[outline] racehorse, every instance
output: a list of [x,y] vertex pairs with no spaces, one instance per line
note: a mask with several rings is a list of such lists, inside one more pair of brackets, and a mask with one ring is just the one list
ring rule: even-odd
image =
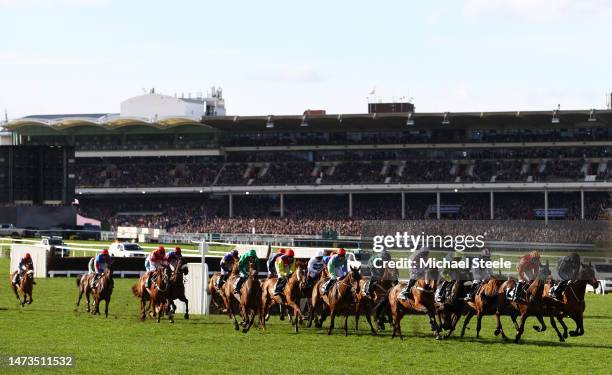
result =
[[158,268],[156,272],[151,276],[154,280],[151,280],[150,287],[146,288],[145,282],[146,274],[141,276],[138,283],[132,286],[132,291],[135,296],[140,298],[141,304],[141,320],[144,321],[146,317],[146,301],[150,301],[150,305],[152,309],[152,315],[157,318],[158,324],[161,320],[165,310],[168,312],[170,322],[174,324],[173,311],[169,308],[168,295],[170,272],[168,268],[163,266]]
[[361,277],[359,268],[350,266],[350,269],[347,275],[341,279],[337,280],[324,296],[321,290],[324,282],[329,278],[321,278],[315,285],[312,295],[311,305],[313,313],[311,314],[309,326],[311,324],[315,314],[316,309],[319,305],[323,305],[322,321],[326,312],[325,306],[329,308],[330,324],[328,331],[328,336],[333,332],[335,317],[338,312],[344,312],[345,316],[344,327],[345,336],[348,336],[348,316],[350,311],[351,305],[355,303],[355,295],[360,292],[359,285],[359,281]]
[[[496,337],[501,334],[503,340],[508,340],[501,323],[501,314],[509,314],[516,326],[516,318],[517,314],[513,307],[507,302],[505,290],[503,284],[508,285],[502,280],[492,277],[482,282],[475,294],[473,302],[467,302],[468,311],[462,327],[461,336],[463,338],[467,326],[474,315],[477,315],[477,328],[476,337],[478,338],[480,333],[482,317],[485,315],[495,315],[497,325],[494,333]],[[451,323],[451,330],[447,336],[451,334],[457,323],[454,319]]]
[[435,336],[438,340],[442,338],[439,327],[436,321],[435,312],[436,314],[434,292],[437,286],[437,280],[429,278],[431,275],[428,270],[428,280],[417,280],[412,289],[412,298],[408,298],[402,301],[399,297],[401,292],[407,284],[403,282],[396,285],[389,292],[389,301],[393,318],[394,328],[392,338],[398,335],[403,340],[401,329],[401,320],[404,315],[409,312],[424,313],[428,315],[430,324]]
[[90,295],[92,292],[91,283],[91,279],[93,276],[93,274],[86,273],[81,276],[76,278],[76,284],[79,289],[79,295],[76,302],[77,309],[80,304],[83,294],[85,294],[87,303],[87,312],[90,312]]
[[[34,272],[31,266],[29,264],[28,269],[24,272],[20,279],[19,285],[13,285],[12,281],[17,273],[19,271],[14,271],[10,276],[11,286],[14,292],[17,299],[20,303],[22,307],[27,303],[30,304],[33,302],[32,294],[33,290]],[[19,294],[20,292],[22,297],[21,299]]]
[[241,287],[241,292],[239,300],[240,304],[241,314],[243,317],[243,333],[247,333],[254,322],[256,314],[259,312],[260,326],[264,320],[261,314],[261,294],[262,296],[261,284],[257,277],[258,273],[256,267],[251,267],[249,271],[249,275],[247,279]]
[[[388,308],[388,292],[394,285],[397,281],[398,277],[398,272],[397,268],[392,268],[386,267],[382,277],[377,283],[370,297],[365,294],[371,279],[365,278],[359,280],[359,288],[360,292],[356,295],[355,318],[355,330],[358,331],[358,323],[361,313],[364,312],[368,323],[370,327],[372,334],[376,335],[377,333],[373,326],[371,321],[372,309],[374,308],[376,321],[379,329],[384,331],[385,312],[390,312]],[[392,318],[389,316],[389,322],[392,322]]]
[[[238,297],[234,297],[233,288],[234,283],[236,282],[239,276],[238,267],[238,262],[234,262],[231,273],[228,276],[226,281],[222,286],[220,294],[224,303],[226,312],[227,312],[230,319],[233,319],[234,323],[234,329],[239,331],[239,326],[234,312],[234,308],[238,309],[239,303]],[[246,317],[243,316],[243,322],[246,321]]]
[[[540,271],[535,280],[531,282],[526,291],[525,299],[519,299],[515,302],[513,304],[519,312],[521,319],[515,339],[515,343],[519,343],[524,330],[525,323],[528,317],[532,315],[536,316],[541,325],[542,326],[534,326],[534,330],[541,332],[546,330],[546,326],[544,322],[543,317],[546,312],[545,305],[543,301],[544,295],[544,288],[551,273],[549,266],[549,262],[547,260],[546,264],[541,267]],[[555,320],[551,317],[550,321],[558,336],[560,341],[564,341],[564,337],[559,331],[556,325]]]
[[105,317],[108,317],[108,308],[110,301],[113,289],[112,271],[107,268],[97,281],[97,285],[92,289],[94,300],[94,306],[92,314],[94,315],[99,314],[99,306],[101,301],[104,300],[105,302]]
[[209,283],[207,291],[211,298],[212,303],[216,309],[222,312],[226,312],[222,295],[220,293],[224,292],[216,287],[218,279],[222,276],[220,272],[215,272],[209,280]]
[[262,322],[262,328],[265,329],[265,317],[268,315],[270,308],[277,304],[284,305],[293,309],[294,315],[290,319],[296,333],[298,332],[299,322],[304,320],[304,316],[299,306],[300,299],[307,286],[307,277],[305,264],[297,261],[295,271],[288,280],[285,285],[281,294],[275,296],[274,293],[275,286],[278,281],[276,277],[266,279],[262,283],[261,313],[264,318]]
[[168,298],[170,305],[170,307],[175,314],[176,310],[176,306],[174,300],[178,299],[185,303],[185,310],[184,319],[189,319],[189,307],[188,300],[185,295],[184,275],[188,275],[189,271],[187,263],[182,260],[184,259],[180,259],[177,263],[176,268],[174,269],[170,278],[170,283],[168,293]]
[[[563,301],[559,302],[551,298],[545,297],[544,300],[547,308],[551,313],[551,321],[553,318],[553,313],[560,310],[561,314],[555,314],[564,331],[563,334],[564,339],[568,337],[568,326],[564,323],[563,319],[566,315],[576,322],[576,330],[569,332],[570,337],[580,336],[584,334],[583,316],[585,309],[585,304],[584,297],[586,293],[586,288],[587,284],[591,285],[595,290],[599,285],[599,281],[595,278],[595,274],[590,261],[588,265],[582,264],[576,280],[569,283],[563,294]],[[547,296],[551,285],[547,284],[544,288],[544,295]]]

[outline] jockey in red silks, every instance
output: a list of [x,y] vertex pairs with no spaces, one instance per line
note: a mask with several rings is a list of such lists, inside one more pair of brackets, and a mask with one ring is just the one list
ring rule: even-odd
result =
[[159,267],[163,265],[165,256],[165,249],[163,246],[159,246],[156,250],[152,251],[147,257],[145,261],[145,268],[147,273],[146,282],[146,287],[149,288],[153,274],[156,272]]
[[521,296],[526,286],[537,277],[540,272],[541,263],[540,260],[540,254],[538,251],[534,250],[522,256],[517,264],[517,268],[519,281],[518,283],[512,299],[514,301],[518,300]]

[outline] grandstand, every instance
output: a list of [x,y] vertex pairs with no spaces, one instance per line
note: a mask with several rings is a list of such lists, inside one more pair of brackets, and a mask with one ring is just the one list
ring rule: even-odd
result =
[[267,232],[287,234],[318,234],[331,228],[341,235],[361,235],[360,220],[401,219],[542,220],[594,220],[607,218],[612,182],[612,110],[575,110],[439,113],[399,112],[356,114],[328,114],[319,110],[291,116],[226,116],[220,89],[207,98],[187,99],[160,95],[153,92],[123,102],[119,114],[71,115],[34,115],[11,121],[6,126],[15,144],[75,147],[76,191],[82,215],[102,220],[104,226],[111,228],[126,224],[160,227],[176,232],[212,231],[221,232]]

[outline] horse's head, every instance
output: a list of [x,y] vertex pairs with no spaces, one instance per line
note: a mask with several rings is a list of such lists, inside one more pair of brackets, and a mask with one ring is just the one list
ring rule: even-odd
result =
[[599,286],[599,282],[596,277],[595,272],[591,263],[590,261],[588,264],[585,264],[581,263],[581,268],[577,278],[580,280],[585,280],[589,284],[595,289]]
[[358,282],[361,278],[360,267],[356,267],[350,266],[349,270],[349,274],[348,274],[351,279],[352,282]]
[[297,280],[299,283],[299,288],[302,290],[306,289],[308,285],[307,274],[307,270],[305,266],[302,262],[297,262],[296,264],[296,268],[295,273]]
[[177,270],[178,270],[184,275],[188,275],[189,273],[189,271],[188,264],[181,259],[177,265]]

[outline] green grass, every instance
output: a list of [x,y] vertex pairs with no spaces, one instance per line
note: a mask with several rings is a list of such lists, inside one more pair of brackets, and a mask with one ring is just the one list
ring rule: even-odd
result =
[[[403,322],[404,341],[390,338],[390,332],[374,337],[366,333],[364,318],[360,321],[361,331],[358,335],[351,330],[348,338],[338,328],[330,338],[324,330],[305,328],[295,335],[286,323],[273,316],[266,332],[254,329],[246,335],[235,331],[226,316],[193,317],[188,322],[179,317],[174,325],[164,320],[160,325],[150,319],[143,323],[138,320],[139,303],[129,290],[135,279],[117,279],[109,317],[91,316],[81,307],[78,312],[73,311],[77,291],[74,278],[38,279],[34,292],[34,303],[24,308],[18,306],[8,284],[8,258],[0,258],[0,355],[76,355],[76,365],[72,370],[60,369],[17,370],[0,368],[0,373],[64,373],[68,372],[112,374],[161,373],[225,374],[230,373],[257,374],[348,374],[375,374],[382,373],[405,374],[493,374],[517,373],[524,374],[609,374],[612,367],[612,296],[588,296],[584,336],[559,343],[552,329],[542,333],[527,329],[523,344],[503,343],[493,336],[493,317],[484,317],[482,339],[474,339],[475,329],[468,331],[467,338],[460,339],[455,336],[445,341],[434,341],[424,316],[408,316]],[[503,318],[507,333],[512,333],[509,318]],[[526,326],[531,327],[536,320],[531,317]],[[349,324],[353,326],[354,319],[349,317]]]

